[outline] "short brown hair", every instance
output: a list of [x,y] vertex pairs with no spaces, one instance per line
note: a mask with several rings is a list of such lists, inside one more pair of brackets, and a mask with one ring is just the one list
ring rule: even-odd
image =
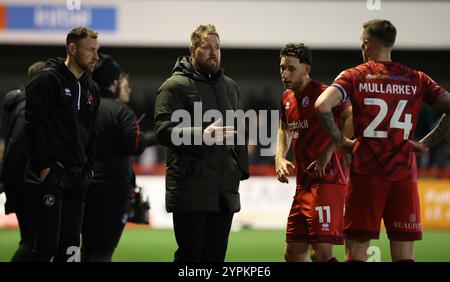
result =
[[83,26],[80,26],[73,29],[67,34],[66,41],[66,46],[67,46],[71,43],[75,43],[73,44],[77,45],[78,41],[87,37],[93,38],[97,38],[98,36],[98,32]]
[[379,43],[385,47],[389,48],[393,46],[395,42],[397,32],[395,27],[390,21],[381,19],[375,19],[365,22],[363,25],[364,30],[364,34],[370,38],[375,38]]
[[36,73],[45,68],[46,61],[38,61],[29,66],[28,71],[28,76],[29,78],[33,77]]
[[290,56],[294,57],[298,59],[300,63],[305,64],[312,66],[312,53],[309,47],[306,46],[302,43],[295,44],[293,43],[288,43],[290,44],[286,44],[281,50],[280,53],[280,57],[286,56]]
[[202,37],[206,34],[213,34],[215,35],[220,39],[219,35],[214,25],[208,24],[206,25],[199,25],[192,33],[190,38],[192,47],[193,46],[196,47],[198,46],[200,42]]

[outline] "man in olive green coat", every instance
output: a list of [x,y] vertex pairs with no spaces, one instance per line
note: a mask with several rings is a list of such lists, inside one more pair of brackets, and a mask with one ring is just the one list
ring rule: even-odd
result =
[[[232,146],[227,142],[237,134],[234,126],[222,126],[227,111],[235,111],[239,109],[239,94],[237,84],[230,78],[224,75],[220,65],[220,39],[214,25],[201,25],[191,34],[190,56],[181,57],[177,60],[171,77],[165,81],[158,91],[155,107],[155,131],[158,142],[167,147],[166,196],[166,210],[173,213],[174,232],[178,247],[174,257],[175,261],[223,262],[225,258],[231,224],[234,213],[240,211],[239,186],[240,181],[249,178],[247,146],[234,141]],[[173,121],[173,113],[178,110],[184,110],[193,122],[195,115],[201,116],[209,110],[215,110],[223,116],[213,122],[191,123],[181,127],[179,122]],[[176,139],[189,140],[180,144]]]

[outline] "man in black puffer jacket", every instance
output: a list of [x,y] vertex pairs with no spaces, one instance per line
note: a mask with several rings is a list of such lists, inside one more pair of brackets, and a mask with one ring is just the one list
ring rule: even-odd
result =
[[202,112],[196,114],[202,116],[207,110],[218,110],[225,121],[226,110],[239,110],[239,94],[237,84],[230,78],[224,75],[220,65],[220,46],[219,35],[213,25],[201,25],[191,35],[190,57],[182,57],[178,59],[171,77],[159,89],[155,106],[155,131],[158,141],[167,147],[166,196],[166,210],[173,213],[174,230],[178,248],[175,254],[175,261],[224,261],[233,214],[241,209],[238,189],[240,181],[249,178],[247,149],[245,145],[217,145],[207,146],[205,142],[198,145],[176,145],[172,136],[190,136],[188,138],[204,140],[207,135],[220,142],[234,135],[235,129],[220,125],[219,119],[211,125],[204,123],[199,127],[178,127],[178,123],[170,121],[175,111],[184,109],[189,112],[190,118],[194,120],[194,102],[201,102]]
[[26,124],[26,140],[30,150],[29,161],[25,177],[26,183],[31,191],[31,196],[35,241],[31,260],[38,261],[78,261],[81,228],[85,196],[95,163],[96,142],[95,125],[100,100],[98,87],[87,73],[92,71],[98,59],[97,51],[99,47],[96,32],[84,27],[78,27],[69,32],[66,40],[67,58],[48,59],[46,67],[33,78],[26,87],[27,98],[25,114]]
[[118,80],[121,73],[120,65],[107,54],[100,54],[100,59],[93,72],[93,78],[101,90],[101,99],[96,127],[97,137],[97,151],[94,175],[91,181],[86,200],[86,206],[82,231],[82,246],[81,255],[82,261],[95,261],[110,262],[114,251],[118,243],[127,220],[132,188],[132,170],[129,157],[141,154],[147,146],[153,145],[155,142],[153,133],[144,134],[141,130],[135,114],[126,104],[116,100],[119,86]]

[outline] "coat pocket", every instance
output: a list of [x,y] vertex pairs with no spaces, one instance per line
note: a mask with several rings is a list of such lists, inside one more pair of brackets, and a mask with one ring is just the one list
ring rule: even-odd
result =
[[168,177],[172,178],[176,183],[180,184],[185,182],[188,178],[193,176],[197,168],[199,161],[200,160],[194,159],[181,158],[183,157],[179,158],[175,158],[171,165],[167,168],[167,173]]

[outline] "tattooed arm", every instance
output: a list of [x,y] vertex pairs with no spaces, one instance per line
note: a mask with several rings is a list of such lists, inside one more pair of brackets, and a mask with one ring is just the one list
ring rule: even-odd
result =
[[319,121],[328,133],[331,139],[337,148],[348,151],[352,149],[355,141],[351,140],[344,136],[342,132],[337,125],[335,121],[332,109],[340,103],[341,95],[339,91],[334,87],[329,87],[320,95],[315,104],[316,113]]
[[[331,158],[333,153],[337,150],[335,143],[330,143],[324,150],[307,168],[307,170],[314,170],[317,176],[321,178],[326,175],[326,169],[327,165]],[[342,123],[342,134],[346,137],[351,138],[353,135],[352,111],[351,106],[344,109],[340,114],[340,119]]]

